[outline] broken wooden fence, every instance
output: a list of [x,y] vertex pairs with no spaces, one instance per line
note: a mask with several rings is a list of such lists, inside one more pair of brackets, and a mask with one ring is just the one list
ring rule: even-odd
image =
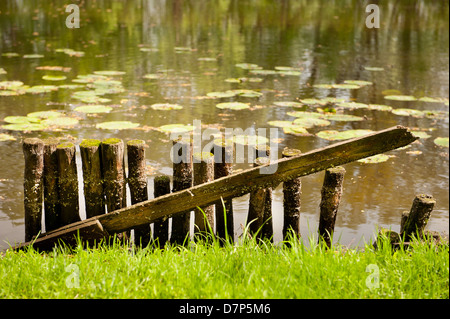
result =
[[[43,250],[51,249],[60,239],[68,245],[74,244],[77,236],[86,242],[97,242],[116,233],[126,238],[133,228],[138,245],[150,242],[150,224],[154,223],[153,236],[163,244],[169,239],[168,218],[172,218],[171,240],[180,244],[189,234],[189,212],[195,210],[196,231],[208,231],[208,222],[215,230],[216,236],[223,238],[226,233],[233,234],[231,199],[250,193],[249,213],[250,233],[270,238],[273,233],[271,221],[271,189],[283,182],[284,206],[283,237],[291,230],[299,237],[301,177],[321,171],[326,170],[320,207],[319,237],[330,243],[342,188],[344,169],[337,166],[405,146],[417,139],[405,127],[397,126],[305,153],[295,150],[285,150],[282,159],[272,162],[260,158],[252,168],[233,174],[229,161],[213,160],[219,156],[227,156],[230,146],[225,143],[215,145],[212,152],[217,154],[194,154],[201,157],[202,162],[193,166],[191,161],[187,163],[174,164],[173,188],[170,194],[169,176],[157,176],[154,180],[154,199],[148,199],[145,169],[145,145],[143,141],[135,140],[126,143],[128,162],[128,179],[125,175],[124,145],[121,139],[85,140],[80,145],[86,213],[86,219],[81,221],[78,209],[78,185],[75,158],[75,146],[71,143],[57,144],[55,140],[26,139],[23,144],[25,161],[24,182],[25,210],[25,243],[14,248],[21,248],[33,243],[34,247]],[[260,169],[271,165],[277,166],[275,174],[261,174]],[[126,207],[126,182],[129,186],[132,206]],[[42,206],[46,207],[44,213],[46,232],[41,233]],[[403,226],[409,230],[412,224],[407,221]],[[268,155],[269,150],[258,154]]]

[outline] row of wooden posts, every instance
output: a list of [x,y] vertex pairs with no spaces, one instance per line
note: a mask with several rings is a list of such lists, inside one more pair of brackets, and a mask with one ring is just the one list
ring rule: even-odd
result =
[[[41,221],[43,212],[46,232],[80,221],[79,204],[78,177],[76,161],[76,146],[69,142],[61,143],[52,139],[42,140],[35,138],[28,138],[23,141],[23,149],[25,160],[24,185],[25,211],[25,240],[30,241],[42,231]],[[89,139],[83,140],[79,146],[81,156],[86,218],[111,212],[126,206],[126,184],[128,183],[132,204],[148,200],[145,152],[147,146],[143,140],[131,140],[126,143],[126,148],[128,163],[128,176],[126,176],[124,157],[124,143],[121,139],[110,138],[102,141]],[[234,148],[232,144],[215,144],[210,153],[197,153],[185,152],[192,155],[191,160],[183,160],[173,164],[173,178],[172,193],[232,174],[233,168],[229,157],[233,155]],[[320,207],[319,234],[329,242],[333,230],[340,198],[345,170],[341,166],[326,170]],[[234,231],[232,198],[226,198],[219,202],[195,210],[194,227],[195,232],[208,232],[210,226],[218,238],[225,238],[227,233],[232,239]],[[272,188],[261,188],[250,193],[249,208],[247,221],[250,234],[271,240],[273,236],[272,211]],[[283,201],[284,213],[283,236],[286,237],[289,231],[300,237],[299,229],[301,197],[301,177],[283,183]],[[183,243],[190,231],[190,211],[173,216],[170,241],[174,243]],[[167,217],[153,223],[153,238],[163,244],[169,240],[169,225]],[[154,178],[154,198],[170,193],[170,176],[162,175]],[[151,241],[150,225],[145,225],[134,228],[135,243],[145,245]],[[254,148],[258,155],[253,166],[262,165],[267,162],[270,151],[268,146]],[[300,150],[286,149],[282,153],[283,157],[290,157],[300,154]],[[187,144],[182,139],[172,143]],[[183,146],[175,149],[181,152]],[[198,161],[193,161],[192,157],[197,157]]]

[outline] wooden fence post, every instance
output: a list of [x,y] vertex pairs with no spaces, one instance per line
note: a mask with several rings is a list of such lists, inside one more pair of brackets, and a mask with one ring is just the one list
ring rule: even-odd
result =
[[70,224],[81,220],[79,214],[78,178],[77,174],[76,157],[76,148],[74,144],[69,142],[58,144],[56,151],[58,161],[59,183],[59,197],[61,209],[60,220],[62,226]]
[[[283,183],[283,209],[284,213],[283,230],[283,239],[287,240],[291,231],[296,238],[300,238],[300,218],[301,196],[301,178],[294,178],[294,179],[287,181]],[[301,151],[296,149],[284,149],[282,153],[282,158],[287,158],[301,154]]]
[[434,198],[430,195],[423,194],[419,194],[414,198],[412,206],[403,228],[402,237],[403,235],[406,241],[412,240],[412,236],[418,235],[420,239],[423,234],[424,230],[431,215],[431,211],[432,211],[436,202]]
[[42,205],[43,185],[43,178],[44,156],[43,157],[44,145],[40,139],[34,138],[26,138],[23,143],[23,151],[25,160],[24,179],[24,198],[25,220],[25,241],[29,241],[41,231]]
[[[153,239],[159,243],[160,247],[163,247],[169,239],[169,218],[166,216],[161,218],[154,222],[153,229],[154,238]],[[156,176],[154,179],[154,198],[156,198],[170,193],[170,178],[166,174],[161,176]]]
[[[172,156],[173,154],[173,185],[172,192],[175,192],[192,187],[193,178],[192,165],[192,144],[191,139],[187,140],[180,138],[173,141]],[[172,224],[171,243],[182,245],[189,235],[190,227],[190,210],[182,213],[176,216],[172,217]]]
[[45,227],[47,232],[63,226],[60,221],[60,209],[58,182],[59,177],[58,168],[58,160],[56,150],[58,143],[57,139],[46,139],[44,142],[44,161],[43,176],[44,198]]
[[324,240],[327,246],[331,248],[331,239],[334,229],[338,209],[342,192],[345,168],[337,166],[339,167],[330,168],[326,170],[322,189],[321,193],[322,197],[320,205],[319,235],[319,241]]
[[[193,171],[194,169],[193,184],[194,186],[209,182],[214,180],[214,156],[212,153],[204,152],[193,154]],[[197,208],[194,210],[195,214],[194,233],[198,233],[202,234],[209,233],[208,223],[211,228],[214,232],[214,205],[199,207],[203,210],[201,211]]]
[[82,162],[83,180],[86,214],[86,218],[90,218],[94,216],[105,214],[105,196],[103,187],[103,183],[101,153],[101,141],[94,139],[84,139],[80,145],[80,151]]
[[[233,170],[232,166],[235,149],[234,141],[230,140],[226,140],[222,137],[214,140],[214,144],[211,151],[214,155],[214,179],[218,179],[232,174]],[[234,224],[233,211],[232,198],[223,198],[223,205],[221,200],[216,202],[215,207],[216,236],[220,238],[226,238],[225,234],[228,234],[228,239],[234,240]],[[225,216],[226,218],[226,224],[225,221]]]
[[[128,172],[128,184],[130,189],[131,201],[131,205],[148,200],[147,182],[147,178],[145,170],[146,169],[145,154],[145,142],[142,140],[129,140],[127,144]],[[134,228],[134,237],[135,245],[139,245],[143,247],[147,246],[151,240],[150,223],[143,225]]]

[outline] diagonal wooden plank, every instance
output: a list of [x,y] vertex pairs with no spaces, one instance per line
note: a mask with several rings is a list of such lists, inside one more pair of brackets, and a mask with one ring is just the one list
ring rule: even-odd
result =
[[[105,231],[111,234],[124,231],[140,225],[151,223],[164,216],[172,216],[176,214],[196,207],[210,204],[222,198],[241,196],[262,187],[275,187],[280,183],[294,178],[312,174],[325,169],[355,161],[367,157],[386,152],[409,144],[417,139],[406,127],[396,126],[360,137],[333,144],[326,147],[288,158],[281,159],[272,163],[253,168],[200,185],[136,204],[122,209],[117,210],[105,215],[98,216],[64,227],[65,231],[72,231],[72,228],[83,229],[83,224],[98,220]],[[260,169],[269,168],[269,165],[276,166],[276,171],[272,174],[262,174]]]

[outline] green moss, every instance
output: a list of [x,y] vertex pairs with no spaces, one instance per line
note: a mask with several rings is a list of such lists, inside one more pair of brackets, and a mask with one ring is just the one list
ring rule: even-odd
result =
[[120,144],[118,143],[122,142],[122,140],[117,138],[108,138],[106,139],[105,139],[101,142],[104,144]]
[[197,159],[201,161],[207,161],[215,156],[212,153],[208,152],[198,152],[193,154],[193,158]]
[[297,149],[285,149],[285,151],[284,149],[282,153],[283,155],[283,156],[287,157],[296,156],[301,154],[301,151]]
[[101,141],[96,139],[85,139],[81,142],[80,147],[97,147],[101,145]]
[[145,141],[141,140],[137,140],[137,139],[135,140],[131,140],[127,142],[127,145],[141,145],[145,144]]
[[60,149],[69,148],[75,147],[75,145],[73,143],[69,142],[65,142],[60,144],[56,147]]

